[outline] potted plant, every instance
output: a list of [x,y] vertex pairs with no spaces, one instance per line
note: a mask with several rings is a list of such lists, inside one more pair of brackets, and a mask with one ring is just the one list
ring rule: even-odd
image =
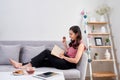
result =
[[94,58],[96,60],[100,59],[99,58],[99,57],[98,53],[95,53]]
[[105,45],[108,46],[110,45],[110,41],[109,38],[106,38],[105,41]]
[[91,32],[93,32],[91,33],[95,32],[95,28],[93,24]]
[[105,17],[104,17],[106,13],[107,15],[110,11],[110,7],[109,6],[104,4],[105,5],[100,6],[96,11],[96,13],[100,15],[100,22],[105,22]]

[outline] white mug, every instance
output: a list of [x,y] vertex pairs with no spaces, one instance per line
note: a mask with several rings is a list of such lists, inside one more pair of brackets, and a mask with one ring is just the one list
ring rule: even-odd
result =
[[104,33],[106,33],[106,30],[104,26],[101,27],[101,32]]

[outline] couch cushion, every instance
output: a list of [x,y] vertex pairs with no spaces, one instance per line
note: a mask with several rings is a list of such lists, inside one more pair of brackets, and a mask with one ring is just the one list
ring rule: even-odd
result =
[[24,63],[30,62],[32,58],[36,56],[41,53],[41,52],[45,50],[45,46],[38,46],[40,47],[36,46],[38,47],[30,46],[24,46],[23,49],[23,51],[21,55],[21,62]]
[[20,45],[0,45],[0,64],[11,64],[9,62],[9,58],[13,59],[17,61],[19,61]]
[[15,69],[12,65],[0,65],[0,72],[13,72]]

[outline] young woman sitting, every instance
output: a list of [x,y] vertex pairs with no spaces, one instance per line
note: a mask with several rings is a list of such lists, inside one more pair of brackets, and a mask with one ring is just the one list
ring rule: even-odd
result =
[[71,42],[70,42],[68,47],[65,39],[63,39],[63,42],[62,40],[65,49],[65,53],[61,54],[59,58],[55,56],[51,55],[51,51],[46,49],[47,50],[45,50],[41,53],[38,55],[37,55],[33,58],[32,58],[30,62],[26,63],[20,63],[15,61],[11,59],[10,60],[11,64],[16,68],[20,68],[35,67],[54,67],[60,69],[65,69],[76,68],[76,66],[80,59],[85,49],[85,47],[82,41],[82,36],[81,31],[79,27],[80,26],[74,26],[70,27],[69,31],[69,35],[71,39]]

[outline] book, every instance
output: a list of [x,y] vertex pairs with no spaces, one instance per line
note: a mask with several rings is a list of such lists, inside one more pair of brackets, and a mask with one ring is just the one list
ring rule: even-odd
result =
[[46,78],[47,78],[57,75],[59,73],[53,72],[47,72],[39,74],[32,76],[34,77],[46,80]]
[[60,54],[64,54],[65,51],[63,49],[56,45],[54,45],[53,50],[52,48],[51,54],[57,57],[60,57]]

